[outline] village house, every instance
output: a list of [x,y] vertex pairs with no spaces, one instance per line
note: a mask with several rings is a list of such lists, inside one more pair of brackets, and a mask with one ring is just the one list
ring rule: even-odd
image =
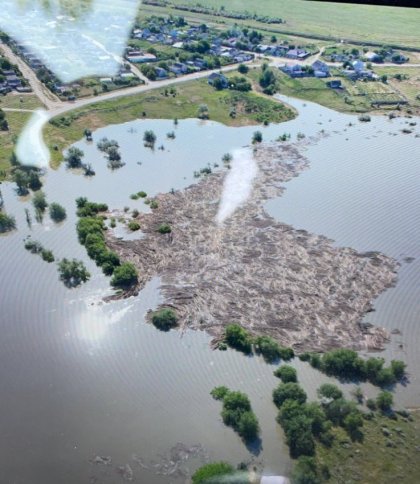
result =
[[164,79],[168,77],[168,73],[165,69],[160,67],[156,67],[155,69],[156,75],[158,79]]
[[169,71],[170,71],[176,75],[180,75],[188,73],[188,66],[185,64],[177,62],[175,62],[169,67]]
[[291,49],[286,53],[286,57],[292,59],[298,60],[302,60],[306,58],[310,55],[308,52],[303,49]]
[[280,70],[286,74],[293,78],[297,78],[304,77],[308,75],[302,68],[302,66],[297,64],[295,65],[290,65],[286,64],[284,65],[279,67]]
[[323,62],[319,60],[316,60],[312,65],[315,77],[320,78],[329,77],[330,73],[328,65]]

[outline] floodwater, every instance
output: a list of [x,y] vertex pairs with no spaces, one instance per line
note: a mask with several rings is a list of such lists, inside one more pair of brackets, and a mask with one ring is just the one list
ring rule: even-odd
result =
[[[208,335],[198,332],[162,333],[144,322],[144,314],[159,303],[158,279],[151,281],[138,297],[103,305],[101,298],[110,293],[109,281],[89,260],[75,233],[75,197],[86,196],[114,208],[147,209],[142,200],[134,201],[128,196],[143,189],[150,195],[187,186],[195,181],[193,171],[220,162],[222,154],[249,144],[255,127],[229,128],[216,123],[185,119],[176,126],[165,120],[140,120],[96,130],[93,144],[83,140],[77,143],[97,173],[91,179],[62,167],[45,175],[44,186],[48,201],[61,203],[67,208],[67,220],[55,226],[46,215],[42,224],[36,224],[30,200],[17,197],[12,184],[1,185],[7,212],[16,216],[19,230],[0,238],[0,305],[1,309],[0,378],[2,385],[0,428],[2,436],[0,482],[26,483],[124,483],[133,471],[135,482],[155,484],[180,483],[205,459],[256,462],[268,473],[289,474],[290,463],[270,394],[278,382],[272,374],[274,368],[258,357],[246,357],[234,351],[210,351]],[[391,255],[415,257],[419,231],[399,231],[415,224],[414,209],[416,203],[415,180],[420,166],[414,148],[420,140],[399,132],[407,120],[374,119],[373,123],[361,125],[355,117],[338,114],[320,107],[295,101],[301,116],[288,123],[261,128],[265,140],[273,140],[283,133],[317,135],[323,128],[328,136],[306,150],[312,164],[309,170],[289,183],[284,198],[269,203],[267,208],[281,220],[335,238],[338,244],[382,250]],[[221,404],[210,397],[209,391],[218,384],[247,392],[262,427],[262,449],[247,449],[234,432],[220,421]],[[416,317],[397,287],[382,295],[370,320],[402,329],[407,345],[401,352],[393,342],[388,353],[408,360],[412,374],[420,364],[409,347],[418,337]],[[23,239],[29,234],[57,256],[83,258],[93,277],[81,288],[67,289],[59,282],[55,266],[24,250]],[[110,171],[102,154],[96,148],[96,143],[103,135],[118,140],[125,166],[118,170]],[[419,299],[417,258],[413,263],[402,265],[400,280],[409,290],[411,302]],[[300,380],[311,396],[326,377],[296,360]],[[370,224],[360,225],[369,212],[369,204],[384,204],[386,228],[376,235]],[[305,180],[321,168],[337,173],[337,179],[330,179],[339,200],[331,206],[331,186],[327,183],[315,186]],[[143,148],[142,136],[145,129],[153,129],[165,150]],[[404,404],[408,393],[412,406],[420,402],[417,383],[398,391]],[[381,171],[366,181],[361,160],[379,167]],[[32,211],[33,225],[27,228],[24,209]],[[345,224],[337,211],[349,203]],[[321,213],[304,218],[308,210],[324,210],[327,223]],[[166,132],[176,130],[176,140],[166,140]],[[371,234],[349,239],[358,230]],[[384,156],[395,161],[395,166],[381,161]],[[390,208],[399,202],[396,219]],[[307,199],[310,206],[297,207]],[[392,315],[385,309],[392,306]]]

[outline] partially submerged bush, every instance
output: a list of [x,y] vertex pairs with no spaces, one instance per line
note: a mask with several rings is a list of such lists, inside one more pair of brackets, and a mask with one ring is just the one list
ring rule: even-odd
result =
[[85,266],[82,261],[79,261],[75,259],[70,260],[64,257],[58,264],[58,271],[61,279],[67,287],[75,287],[85,282],[90,278],[90,274]]
[[225,334],[225,340],[227,344],[231,347],[248,354],[252,352],[252,339],[250,334],[243,328],[237,324],[231,324],[226,327]]
[[153,313],[151,319],[153,325],[157,328],[163,331],[168,331],[177,325],[177,317],[175,313],[172,309],[167,308],[163,308]]
[[138,276],[137,271],[133,264],[129,262],[125,262],[120,265],[116,267],[113,272],[113,276],[111,280],[111,284],[113,287],[126,289],[136,284],[138,280]]
[[66,211],[64,207],[57,203],[54,202],[49,205],[49,212],[51,219],[55,222],[59,222],[63,221],[66,217]]
[[289,365],[281,365],[276,371],[275,369],[274,375],[282,380],[283,383],[293,382],[297,382],[297,374],[296,369]]

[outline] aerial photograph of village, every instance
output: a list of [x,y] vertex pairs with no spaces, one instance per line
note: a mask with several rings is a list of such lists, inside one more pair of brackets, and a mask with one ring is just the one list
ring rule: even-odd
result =
[[0,16],[0,350],[0,484],[420,484],[420,8],[302,0],[2,0]]

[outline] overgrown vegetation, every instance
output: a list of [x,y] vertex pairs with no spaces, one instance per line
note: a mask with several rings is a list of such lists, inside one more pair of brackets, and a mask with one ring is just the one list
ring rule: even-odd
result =
[[25,249],[34,254],[37,254],[41,256],[43,260],[49,263],[50,263],[54,262],[55,258],[52,251],[44,248],[40,242],[32,240],[29,236],[25,241],[24,245]]
[[246,354],[251,354],[254,348],[256,353],[262,355],[265,360],[269,363],[273,363],[281,359],[286,361],[292,359],[294,356],[294,352],[292,348],[283,347],[271,337],[267,336],[259,336],[255,338],[245,329],[237,324],[231,324],[226,326],[223,344],[226,344],[231,347]]
[[365,360],[358,355],[355,351],[347,349],[336,349],[321,355],[314,353],[305,353],[299,356],[302,361],[308,361],[312,366],[329,375],[337,377],[345,380],[368,381],[377,386],[389,386],[405,379],[405,374],[406,364],[399,360],[392,360],[389,367],[385,367],[385,359],[378,357],[371,357]]
[[15,229],[16,227],[16,221],[14,216],[9,215],[3,211],[1,209],[0,212],[0,233],[4,233],[9,232]]
[[231,391],[225,387],[216,387],[211,391],[211,395],[217,400],[222,400],[223,404],[223,409],[221,413],[223,421],[227,426],[231,426],[241,437],[247,444],[258,438],[259,432],[259,423],[251,407],[250,401],[246,394],[236,391]]
[[77,214],[80,219],[77,224],[77,232],[80,243],[85,246],[88,254],[102,269],[105,275],[113,275],[111,282],[112,287],[127,289],[137,283],[138,276],[134,265],[128,262],[121,264],[120,260],[117,254],[106,247],[104,233],[106,227],[100,213],[108,210],[108,205],[101,203],[96,203],[88,201],[86,197],[81,197],[76,200],[77,210]]

